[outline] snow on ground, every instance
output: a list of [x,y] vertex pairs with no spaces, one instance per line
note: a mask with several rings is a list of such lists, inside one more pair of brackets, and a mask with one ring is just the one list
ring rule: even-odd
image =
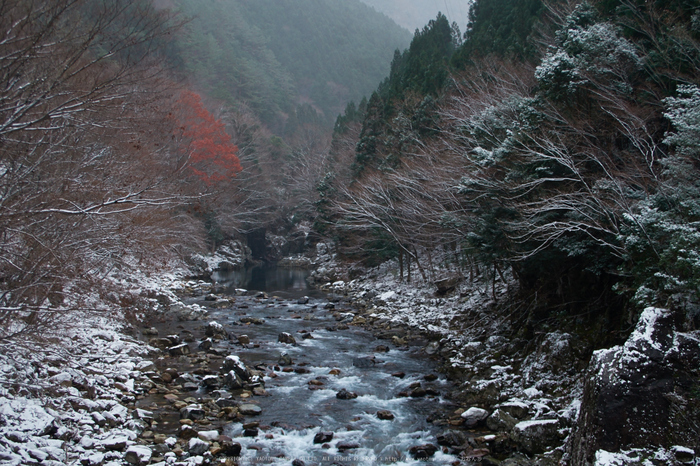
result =
[[685,453],[690,459],[684,464],[699,464],[691,459],[695,456],[693,450],[683,447],[674,447],[669,451],[663,448],[658,448],[634,449],[618,452],[610,452],[603,450],[598,450],[595,455],[595,461],[594,466],[653,466],[661,464],[680,464],[677,459],[679,453]]
[[[154,349],[132,336],[134,330],[115,307],[111,313],[107,308],[107,302],[95,303],[95,311],[69,311],[65,326],[55,328],[34,340],[16,340],[0,342],[0,465],[59,465],[112,466],[129,464],[125,458],[139,456],[145,460],[146,449],[137,445],[139,436],[148,425],[149,411],[132,407],[136,398],[155,386],[148,377],[155,368],[147,356]],[[141,297],[153,310],[165,305],[193,313],[202,312],[180,302],[176,292],[198,284],[184,280],[185,270],[178,270],[170,274],[154,275],[139,274],[115,279],[135,296]],[[197,460],[190,458],[178,464],[194,464]]]

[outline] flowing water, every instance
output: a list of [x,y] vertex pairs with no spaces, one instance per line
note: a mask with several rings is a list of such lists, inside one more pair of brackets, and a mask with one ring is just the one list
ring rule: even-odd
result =
[[[329,304],[328,298],[318,294],[307,302],[291,295],[311,294],[304,284],[303,271],[268,270],[265,280],[256,282],[271,298],[236,296],[233,309],[211,309],[209,318],[224,325],[234,342],[241,334],[250,337],[250,344],[232,346],[231,352],[238,355],[248,366],[264,366],[268,368],[265,387],[270,396],[256,396],[251,399],[263,409],[260,415],[246,418],[245,422],[258,421],[261,430],[256,437],[245,437],[243,423],[226,424],[223,433],[243,445],[241,464],[271,464],[288,465],[297,458],[309,465],[333,465],[426,464],[413,459],[408,453],[410,447],[429,443],[437,445],[435,436],[446,429],[435,425],[429,419],[445,419],[455,408],[441,396],[451,390],[450,383],[440,376],[433,380],[433,362],[422,351],[422,346],[395,347],[390,341],[377,339],[372,333],[359,327],[346,325],[354,315],[340,303]],[[438,451],[427,464],[450,464],[458,458]],[[421,397],[398,396],[419,383],[430,395]],[[286,332],[296,337],[296,346],[278,342],[278,334]],[[322,444],[314,443],[315,434],[333,431],[333,439]],[[278,365],[279,357],[286,353],[294,362],[286,370]],[[219,279],[223,287],[238,288],[243,283],[239,276],[228,282]],[[335,396],[342,388],[359,395],[354,399],[339,399]],[[387,410],[394,416],[394,420],[381,420],[376,416],[379,410]],[[242,324],[243,317],[263,318],[263,324]]]

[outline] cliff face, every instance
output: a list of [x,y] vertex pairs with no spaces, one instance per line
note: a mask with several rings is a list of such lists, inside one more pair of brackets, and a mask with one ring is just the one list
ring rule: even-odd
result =
[[698,388],[700,360],[700,335],[696,332],[681,332],[673,312],[656,308],[646,308],[634,331],[623,345],[595,352],[589,365],[578,422],[570,438],[568,464],[575,465],[593,464],[608,452],[640,450],[640,455],[645,456],[642,450],[652,447],[661,448],[673,454],[672,461],[684,462],[692,459],[691,447],[698,451],[700,444],[697,429],[700,419]]

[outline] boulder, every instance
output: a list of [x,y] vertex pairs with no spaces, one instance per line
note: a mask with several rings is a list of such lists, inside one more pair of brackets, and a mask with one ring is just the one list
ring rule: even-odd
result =
[[415,459],[426,459],[432,457],[436,453],[438,449],[435,445],[429,444],[423,444],[425,445],[420,445],[409,448],[409,454]]
[[201,386],[211,389],[215,389],[220,388],[221,384],[221,380],[218,376],[214,375],[206,375],[208,376],[204,376],[201,382]]
[[246,366],[240,359],[238,356],[232,355],[228,355],[224,360],[220,371],[225,374],[231,372],[229,371],[234,371],[239,378],[244,381],[248,381],[251,376],[250,370]]
[[436,295],[444,295],[450,292],[455,290],[456,286],[464,279],[460,276],[453,276],[435,280],[434,284],[436,288]]
[[295,339],[294,336],[289,333],[285,332],[283,332],[278,335],[278,342],[286,344],[295,345],[297,344]]
[[265,320],[261,318],[249,317],[243,317],[238,320],[242,323],[247,324],[261,325],[264,324]]
[[176,345],[168,348],[168,351],[171,356],[175,357],[190,354],[190,349],[187,343],[181,343],[183,344]]
[[321,444],[328,443],[332,440],[334,436],[333,432],[326,431],[322,431],[317,433],[314,437],[313,442],[315,444]]
[[262,413],[262,409],[257,405],[251,403],[247,403],[245,404],[241,404],[238,408],[239,413],[245,415],[258,415]]
[[210,321],[207,325],[205,329],[205,335],[208,337],[227,337],[228,335],[222,324],[215,321]]
[[483,409],[476,407],[471,407],[461,414],[462,419],[464,420],[464,424],[466,428],[471,428],[475,427],[489,416],[489,412]]
[[146,446],[138,445],[131,445],[127,450],[125,454],[125,459],[128,463],[133,464],[139,466],[148,464],[150,461],[152,456],[152,452],[150,448]]
[[700,343],[696,332],[683,332],[680,328],[684,318],[666,309],[646,308],[642,314],[633,332],[623,345],[594,352],[588,370],[578,419],[572,431],[568,448],[571,465],[592,463],[598,450],[613,452],[655,446],[668,449],[679,444],[700,451],[700,438],[697,434],[697,427],[700,423],[700,401],[697,396],[697,381],[700,374]]
[[500,409],[496,409],[486,420],[486,424],[489,429],[493,431],[510,431],[518,422],[514,417],[504,410]]
[[378,410],[376,414],[377,418],[381,420],[392,420],[396,417],[390,411],[386,410]]
[[113,436],[108,438],[101,442],[105,450],[110,451],[122,451],[126,448],[129,441],[127,437],[122,435]]
[[355,449],[357,449],[361,446],[357,443],[349,442],[339,442],[336,446],[337,450],[342,453],[348,450]]
[[179,427],[177,434],[178,437],[184,440],[188,440],[195,437],[198,437],[198,433],[193,427],[186,424],[184,424]]
[[191,404],[180,409],[180,418],[182,419],[199,420],[204,419],[205,415],[205,411],[202,409],[201,405],[195,404]]
[[281,366],[291,366],[293,363],[291,356],[286,353],[284,353],[279,357],[278,364]]
[[105,458],[105,453],[97,452],[90,455],[80,460],[83,466],[100,466],[104,464]]
[[348,391],[348,390],[344,388],[335,394],[337,399],[346,400],[354,399],[358,397],[357,393]]
[[216,430],[212,430],[210,431],[202,431],[198,433],[198,437],[202,440],[209,442],[214,442],[218,440],[220,436],[219,432]]
[[505,412],[511,416],[516,419],[524,419],[528,416],[529,412],[529,407],[527,404],[520,401],[508,401],[499,404],[495,406],[499,411]]
[[237,339],[240,345],[246,345],[250,344],[250,339],[248,335],[239,335]]
[[219,437],[219,443],[222,449],[221,453],[229,457],[239,457],[242,451],[242,447],[240,443],[234,442],[232,438],[223,435]]
[[242,379],[238,375],[235,371],[232,370],[224,375],[224,384],[228,389],[233,390],[240,389],[244,387],[244,383]]
[[210,445],[209,442],[204,441],[197,437],[194,437],[189,440],[188,447],[188,451],[190,455],[195,456],[202,455],[209,450]]
[[453,447],[456,446],[460,446],[466,443],[467,439],[465,435],[458,431],[450,430],[438,435],[436,438],[438,445],[445,446],[449,446]]
[[214,344],[212,339],[210,338],[206,338],[199,343],[198,348],[202,350],[206,351],[212,348]]
[[520,450],[530,454],[537,454],[542,453],[551,448],[558,446],[562,439],[559,434],[560,422],[556,419],[543,419],[537,420],[522,421],[515,425],[513,429],[512,438],[518,446]]
[[366,357],[358,357],[353,359],[353,365],[354,367],[363,368],[370,368],[375,366],[376,362],[374,356],[370,356]]
[[236,407],[239,405],[238,404],[233,398],[229,397],[220,397],[214,402],[221,408],[232,407]]
[[270,396],[270,394],[261,386],[254,386],[252,392],[253,390],[253,395],[258,396]]

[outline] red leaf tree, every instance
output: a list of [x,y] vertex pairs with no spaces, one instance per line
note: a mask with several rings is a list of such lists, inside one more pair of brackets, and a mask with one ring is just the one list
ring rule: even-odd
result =
[[176,130],[181,149],[188,157],[187,166],[195,176],[209,186],[231,179],[242,169],[237,154],[238,147],[232,143],[230,135],[226,133],[223,123],[215,118],[202,104],[200,95],[191,91],[182,91],[175,105]]

